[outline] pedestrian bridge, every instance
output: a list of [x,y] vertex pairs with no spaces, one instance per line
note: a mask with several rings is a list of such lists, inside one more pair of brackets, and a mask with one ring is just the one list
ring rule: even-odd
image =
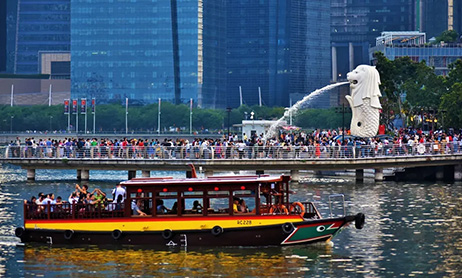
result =
[[193,164],[204,172],[206,176],[211,176],[215,172],[247,170],[260,174],[266,171],[289,171],[294,180],[298,180],[300,176],[300,171],[331,171],[356,170],[356,179],[363,179],[364,169],[373,169],[375,173],[375,180],[383,180],[383,169],[407,169],[422,170],[422,174],[432,168],[437,179],[462,180],[462,152],[449,146],[441,146],[437,148],[433,145],[424,145],[420,148],[401,148],[397,146],[391,146],[380,150],[369,146],[354,147],[340,146],[326,147],[319,151],[314,147],[303,148],[287,147],[248,147],[241,149],[234,147],[222,148],[218,151],[216,147],[199,148],[171,147],[142,148],[132,147],[121,148],[101,146],[88,149],[79,149],[71,147],[58,148],[14,146],[0,148],[0,163],[16,165],[27,170],[27,178],[34,180],[36,169],[76,169],[78,179],[89,180],[91,170],[113,170],[128,171],[128,179],[136,177],[136,171],[141,171],[143,177],[149,177],[152,171],[183,171],[187,173],[190,170],[188,164]]

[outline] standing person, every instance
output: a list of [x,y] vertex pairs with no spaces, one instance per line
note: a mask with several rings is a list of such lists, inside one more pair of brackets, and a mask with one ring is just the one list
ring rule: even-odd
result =
[[84,200],[89,192],[88,191],[88,185],[82,185],[82,187],[79,186],[79,184],[76,184],[75,189],[76,187],[76,191],[80,192],[79,197],[79,203],[83,203]]
[[126,197],[126,190],[119,184],[117,184],[115,188],[112,190],[113,200],[113,204],[116,204],[116,209],[120,209],[121,208],[121,204],[123,203]]

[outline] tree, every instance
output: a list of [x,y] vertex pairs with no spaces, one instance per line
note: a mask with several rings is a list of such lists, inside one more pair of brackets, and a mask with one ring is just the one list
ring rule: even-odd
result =
[[461,111],[462,103],[462,83],[455,83],[452,87],[449,93],[442,96],[442,100],[441,102],[440,109],[443,109],[447,112],[443,115],[444,119],[444,125],[451,127],[462,127],[462,115]]
[[442,34],[437,37],[435,43],[445,42],[446,43],[452,43],[457,41],[459,37],[459,34],[454,30],[445,30],[447,31],[443,31]]

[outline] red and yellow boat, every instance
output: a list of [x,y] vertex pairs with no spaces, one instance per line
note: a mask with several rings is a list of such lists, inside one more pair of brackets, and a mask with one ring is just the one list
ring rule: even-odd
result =
[[118,203],[94,205],[68,204],[56,205],[45,205],[41,211],[25,203],[24,208],[24,226],[16,228],[15,234],[24,242],[37,242],[53,244],[98,244],[172,246],[256,246],[306,244],[331,240],[343,228],[353,221],[357,229],[363,228],[365,218],[363,213],[339,217],[323,218],[312,202],[290,202],[289,176],[280,176],[274,177],[263,175],[260,176],[241,176],[180,179],[164,178],[137,178],[120,183],[126,191],[125,201]]

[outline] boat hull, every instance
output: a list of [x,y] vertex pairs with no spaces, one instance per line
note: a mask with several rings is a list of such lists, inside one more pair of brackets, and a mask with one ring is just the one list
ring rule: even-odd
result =
[[16,234],[24,243],[31,242],[58,244],[121,245],[168,246],[259,246],[308,244],[330,240],[344,227],[355,218],[350,216],[340,218],[309,220],[302,220],[297,222],[285,221],[275,224],[244,227],[231,227],[221,226],[219,220],[213,228],[203,229],[162,229],[162,222],[156,222],[157,230],[149,230],[141,231],[117,229],[101,231],[95,230],[61,229],[37,228],[39,225],[33,228],[17,228]]

